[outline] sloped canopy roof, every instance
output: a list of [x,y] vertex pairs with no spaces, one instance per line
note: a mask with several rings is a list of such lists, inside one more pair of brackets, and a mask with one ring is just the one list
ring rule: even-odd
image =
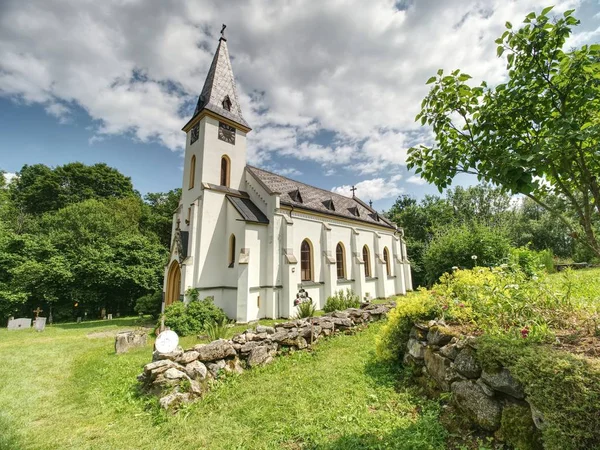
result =
[[[389,221],[356,197],[350,198],[300,182],[248,165],[245,170],[256,178],[270,194],[279,194],[281,203],[285,205],[290,205],[298,208],[310,210],[324,214],[343,217],[350,219],[395,229],[396,227]],[[301,202],[295,200],[295,195],[289,195],[297,191],[300,193]],[[334,210],[328,209],[329,200],[333,203]],[[354,211],[358,211],[358,218]]]

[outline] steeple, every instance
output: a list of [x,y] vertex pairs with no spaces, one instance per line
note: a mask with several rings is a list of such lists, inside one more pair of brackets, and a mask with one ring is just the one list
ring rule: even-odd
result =
[[227,46],[227,40],[224,36],[225,24],[221,32],[222,36],[219,40],[219,43],[198,101],[192,120],[204,110],[210,111],[244,127],[250,129],[248,124],[243,117],[237,94],[235,82]]

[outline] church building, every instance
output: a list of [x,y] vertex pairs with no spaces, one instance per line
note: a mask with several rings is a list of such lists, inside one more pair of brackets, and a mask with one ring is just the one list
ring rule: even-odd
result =
[[165,269],[163,308],[179,300],[189,300],[185,294],[190,288],[198,290],[201,299],[212,295],[216,305],[224,310],[230,319],[246,322],[262,318],[287,318],[295,315],[298,292],[303,289],[320,310],[328,298],[340,290],[352,289],[361,299],[386,297],[412,290],[411,272],[402,231],[356,196],[346,197],[246,164],[246,136],[251,130],[240,109],[225,36],[220,39],[193,116],[184,127],[186,142],[182,195],[173,219],[170,259]]

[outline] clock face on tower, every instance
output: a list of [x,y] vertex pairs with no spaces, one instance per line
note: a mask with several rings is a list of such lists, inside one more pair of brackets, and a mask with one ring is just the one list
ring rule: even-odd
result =
[[219,122],[218,135],[218,139],[226,142],[231,144],[235,144],[235,136],[236,132],[235,128],[223,122]]

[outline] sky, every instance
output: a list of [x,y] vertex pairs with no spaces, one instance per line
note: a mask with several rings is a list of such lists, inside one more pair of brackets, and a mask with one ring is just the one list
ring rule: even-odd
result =
[[[88,163],[105,162],[133,179],[134,187],[142,193],[161,192],[181,186],[185,134],[180,130],[191,116],[217,46],[221,24],[227,24],[226,34],[244,117],[254,129],[248,134],[247,163],[329,190],[351,196],[350,187],[356,184],[358,196],[380,210],[388,209],[401,193],[420,198],[438,191],[406,168],[407,148],[432,141],[431,131],[413,122],[428,88],[424,82],[440,68],[450,71],[458,68],[473,76],[473,83],[497,84],[506,78],[505,61],[496,57],[495,39],[502,34],[506,20],[518,25],[530,11],[541,11],[551,0],[251,0],[245,1],[171,0],[0,0],[0,168],[11,176],[25,164],[43,163],[54,167],[74,160]],[[600,0],[554,0],[554,14],[574,8],[581,24],[566,45],[571,47],[600,41]],[[464,176],[455,182],[466,186],[476,181]]]

